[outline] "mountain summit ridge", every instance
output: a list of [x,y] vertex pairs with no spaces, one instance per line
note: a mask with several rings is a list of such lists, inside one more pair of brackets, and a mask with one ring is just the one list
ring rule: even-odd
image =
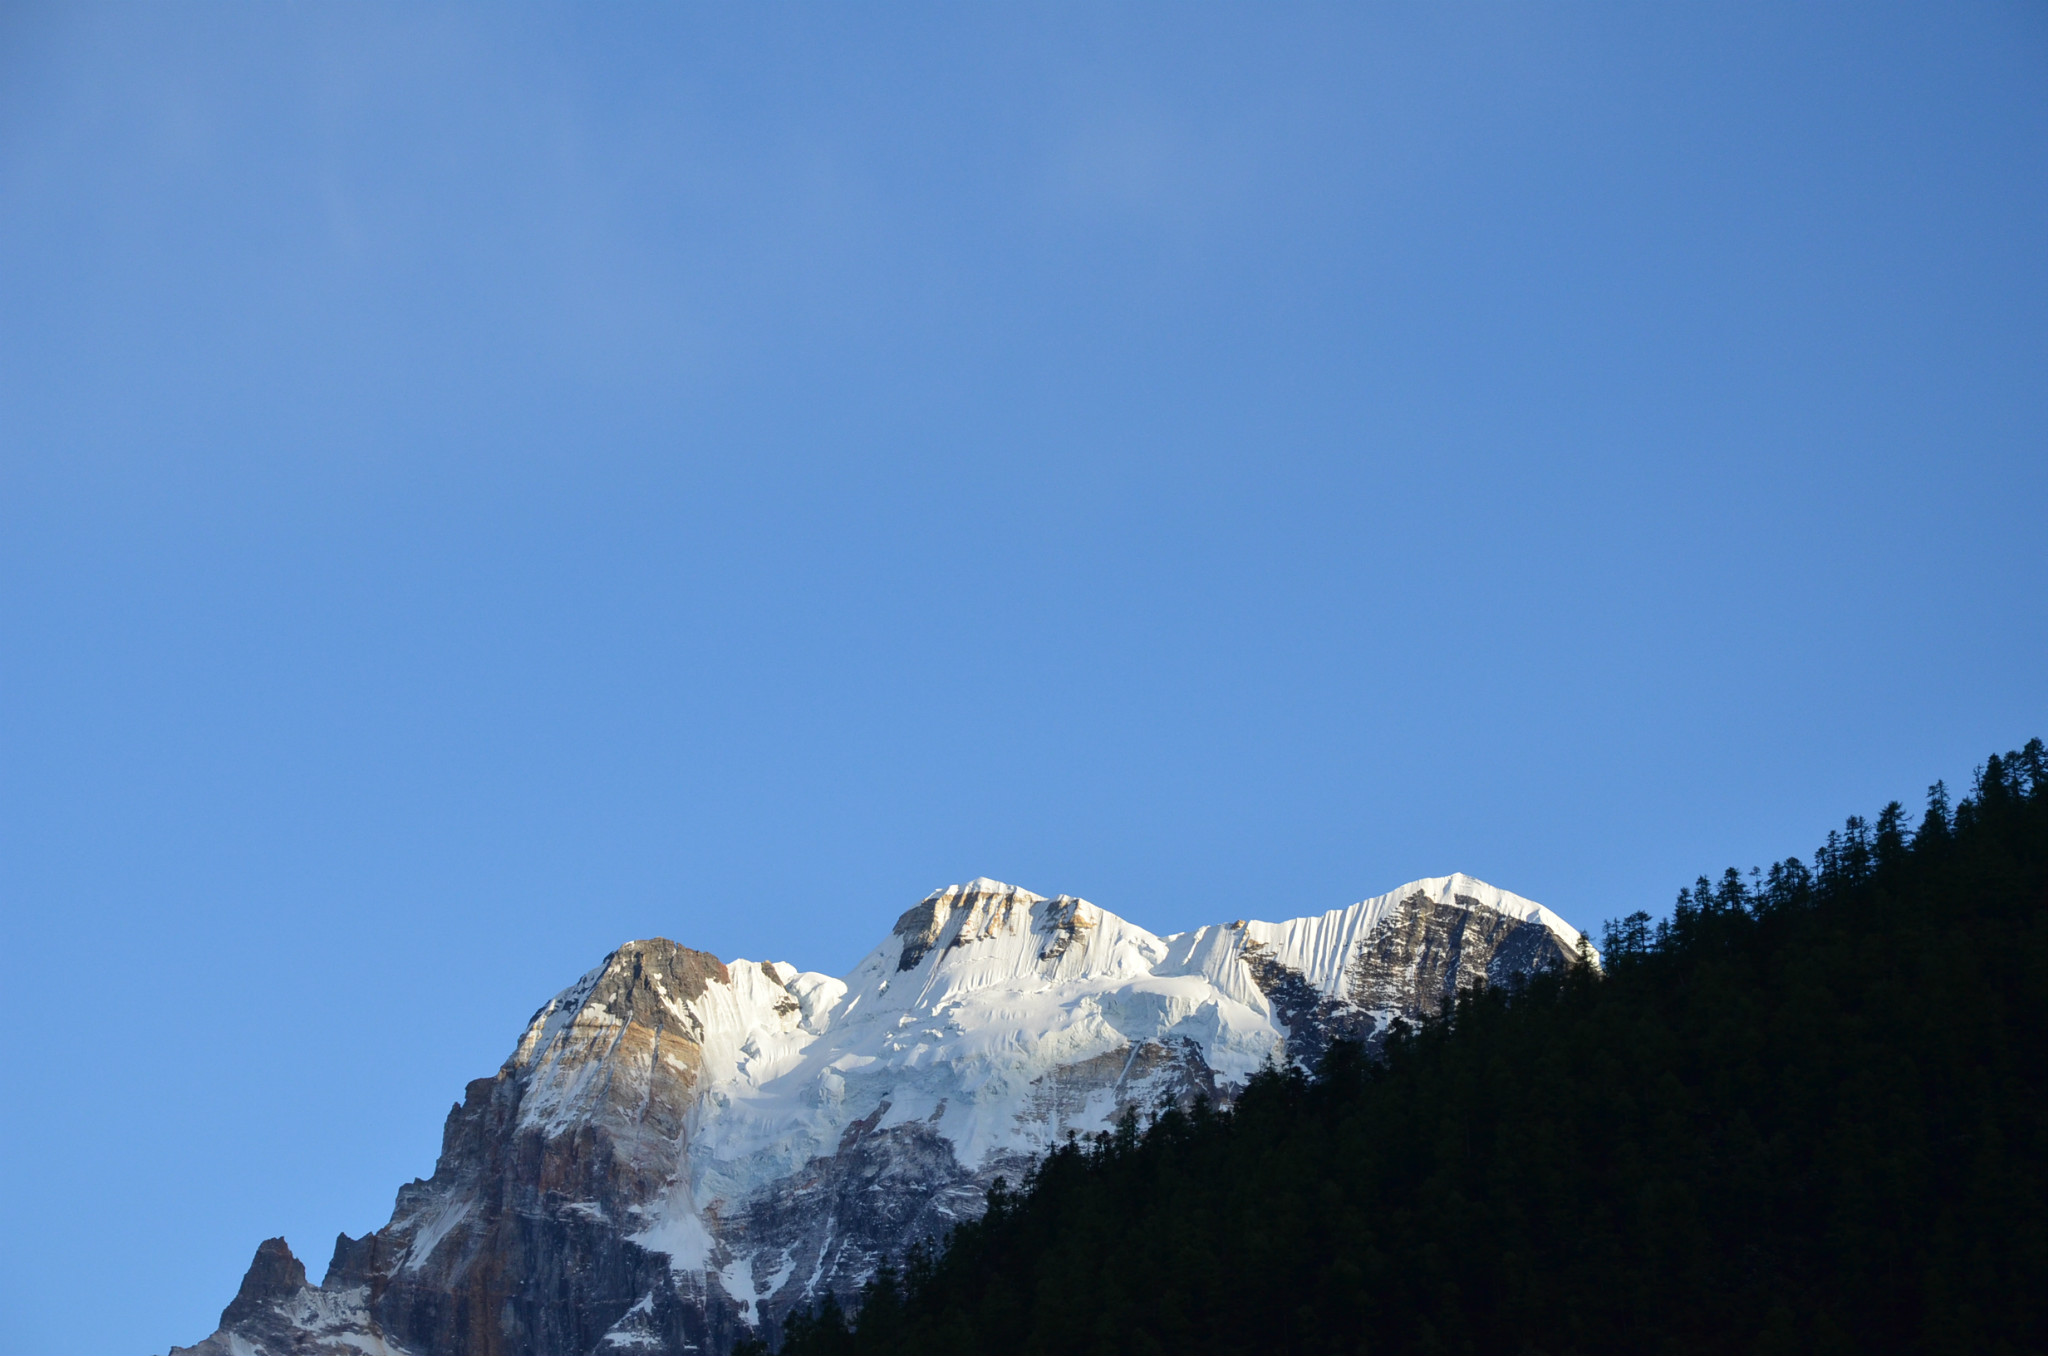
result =
[[360,1240],[342,1236],[321,1286],[282,1282],[298,1264],[279,1239],[258,1256],[266,1282],[235,1301],[215,1335],[172,1356],[462,1356],[720,1352],[829,1292],[849,1298],[878,1265],[978,1214],[996,1177],[1018,1178],[1066,1136],[1102,1131],[1127,1111],[1203,1097],[1223,1101],[1269,1061],[1311,1062],[1337,1038],[1378,1045],[1394,1020],[1426,1017],[1458,989],[1570,964],[1581,936],[1545,907],[1462,874],[1418,880],[1344,908],[1273,923],[1244,919],[1161,936],[1075,895],[1044,896],[985,877],[931,891],[843,978],[748,959],[727,962],[660,937],[626,943],[536,1010],[498,1073],[472,1082],[448,1118],[434,1176],[401,1187],[390,1223]]

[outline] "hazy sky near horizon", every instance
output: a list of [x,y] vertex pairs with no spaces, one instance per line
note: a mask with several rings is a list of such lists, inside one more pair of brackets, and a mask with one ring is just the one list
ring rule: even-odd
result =
[[1911,6],[54,6],[0,7],[0,978],[16,1015],[0,1134],[0,1356],[144,1356],[209,1332],[260,1238],[283,1232],[317,1276],[336,1233],[381,1225],[400,1181],[430,1172],[446,1106],[502,1060],[529,1012],[628,937],[844,972],[929,888],[981,874],[1089,898],[1154,930],[1324,911],[1423,876],[1465,870],[1593,927],[1720,867],[1807,853],[1829,827],[2048,729],[2048,10],[2022,4]]

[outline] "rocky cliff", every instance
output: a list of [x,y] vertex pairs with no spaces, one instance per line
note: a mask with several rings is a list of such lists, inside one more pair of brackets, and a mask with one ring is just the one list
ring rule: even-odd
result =
[[880,1263],[978,1213],[996,1176],[1019,1177],[1049,1146],[1170,1098],[1224,1100],[1267,1060],[1312,1061],[1334,1038],[1381,1042],[1393,1020],[1428,1015],[1459,988],[1569,964],[1580,937],[1549,910],[1464,876],[1419,881],[1349,908],[1275,924],[1243,920],[1161,938],[1079,898],[1042,896],[984,879],[930,894],[843,980],[772,963],[720,960],[661,939],[626,944],[537,1012],[499,1072],[471,1083],[449,1115],[433,1177],[401,1187],[391,1222],[361,1239],[339,1238],[323,1282],[313,1287],[281,1238],[265,1241],[218,1331],[181,1356],[520,1356],[718,1354],[830,1291],[848,1298]]

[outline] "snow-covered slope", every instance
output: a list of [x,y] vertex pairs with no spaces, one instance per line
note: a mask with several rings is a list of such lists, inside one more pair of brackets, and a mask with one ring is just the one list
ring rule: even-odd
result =
[[716,1352],[827,1291],[851,1293],[879,1262],[977,1212],[997,1175],[1016,1177],[1062,1137],[1101,1131],[1127,1110],[1200,1096],[1224,1100],[1268,1060],[1311,1060],[1339,1036],[1378,1044],[1394,1019],[1426,1016],[1459,987],[1568,964],[1580,937],[1544,907],[1462,875],[1418,881],[1341,910],[1274,923],[1240,920],[1162,938],[1077,897],[1046,898],[986,878],[936,891],[911,909],[843,981],[776,962],[721,961],[661,939],[627,944],[539,1010],[497,1076],[474,1082],[449,1118],[434,1178],[402,1187],[390,1225],[358,1241],[342,1237],[321,1287],[306,1286],[295,1259],[258,1254],[265,1281],[237,1298],[203,1352],[551,1356],[566,1352]]

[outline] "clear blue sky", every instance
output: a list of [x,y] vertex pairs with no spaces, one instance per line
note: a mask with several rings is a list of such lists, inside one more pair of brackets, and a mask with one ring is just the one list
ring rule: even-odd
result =
[[624,939],[662,934],[710,951],[843,971],[930,887],[980,874],[1088,897],[1153,929],[1321,911],[1426,875],[1466,870],[1587,924],[1668,900],[1696,872],[1807,852],[1828,827],[2048,729],[2048,19],[2038,5],[695,7],[13,6],[0,11],[0,972],[12,1015],[0,1149],[0,1356],[141,1356],[207,1333],[260,1238],[284,1232],[318,1274],[336,1233],[381,1224],[400,1181],[430,1171],[446,1106],[503,1058],[530,1010]]

